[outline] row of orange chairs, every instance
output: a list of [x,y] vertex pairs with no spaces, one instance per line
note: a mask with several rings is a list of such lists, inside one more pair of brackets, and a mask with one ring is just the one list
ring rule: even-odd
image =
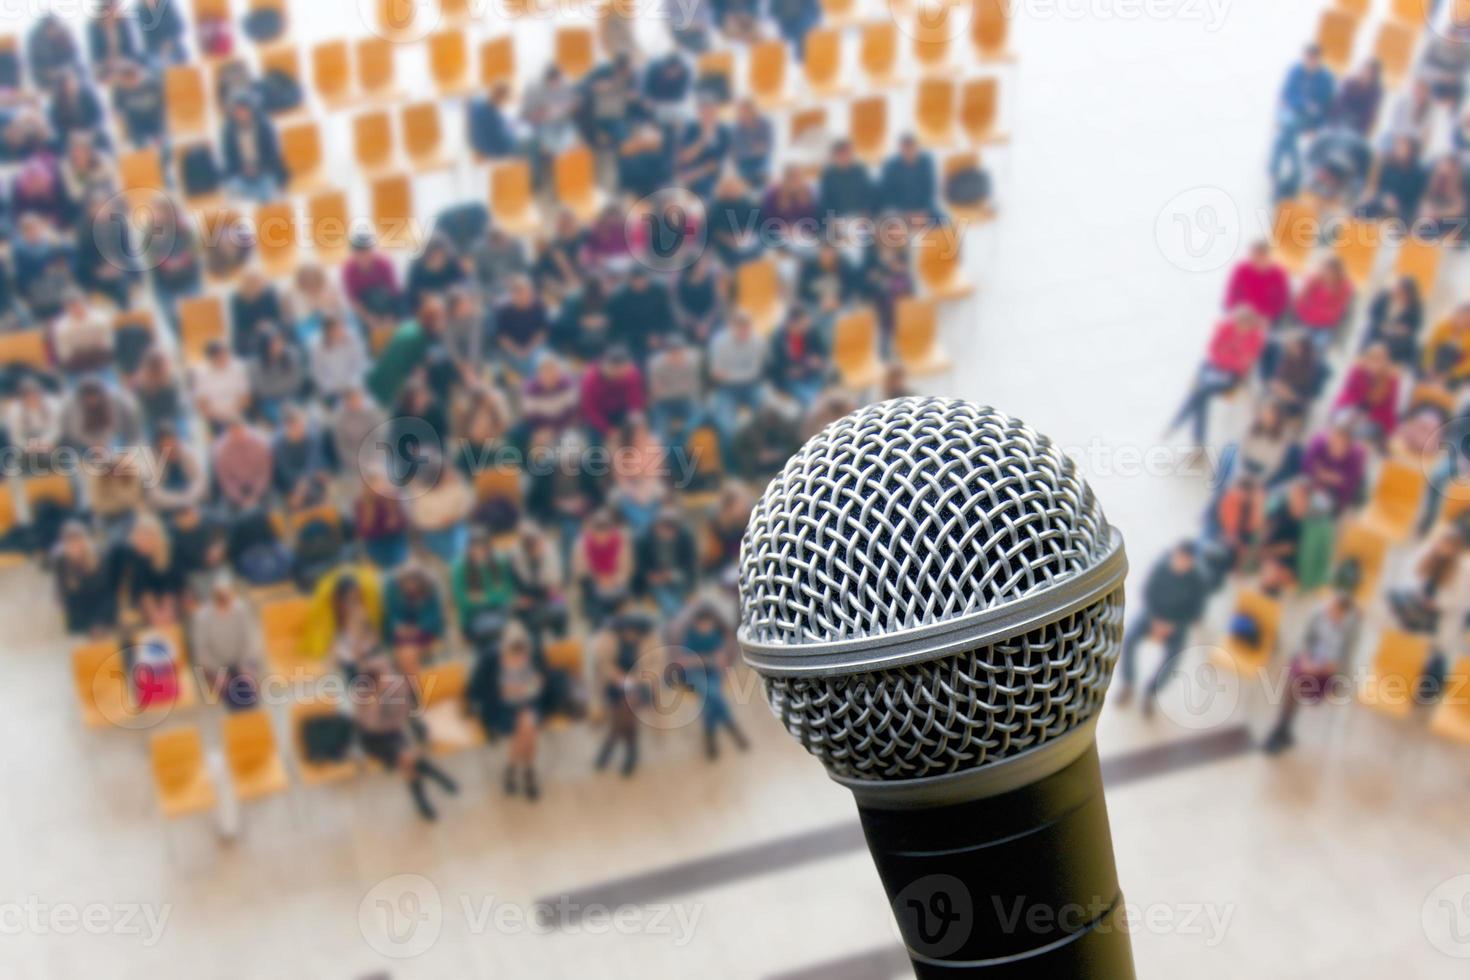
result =
[[[1415,49],[1425,22],[1390,18],[1380,25],[1371,49],[1371,55],[1379,61],[1385,82],[1392,87],[1399,86],[1412,67]],[[1359,28],[1363,19],[1361,14],[1340,5],[1323,11],[1319,24],[1317,39],[1325,63],[1341,73],[1351,67]],[[1415,4],[1421,0],[1407,0]]]
[[[1364,219],[1347,219],[1332,225],[1333,241],[1322,243],[1324,224],[1319,209],[1311,200],[1300,198],[1279,202],[1272,223],[1272,242],[1277,259],[1292,272],[1302,272],[1324,243],[1341,261],[1348,275],[1360,287],[1372,282],[1381,248],[1387,235],[1385,224]],[[1407,234],[1395,254],[1394,275],[1414,278],[1423,296],[1430,297],[1437,282],[1445,246],[1440,241]]]

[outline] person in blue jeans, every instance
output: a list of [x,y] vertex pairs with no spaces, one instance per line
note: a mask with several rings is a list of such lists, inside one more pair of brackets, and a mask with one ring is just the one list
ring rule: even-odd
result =
[[1322,63],[1320,49],[1315,45],[1309,45],[1304,52],[1302,60],[1288,72],[1278,103],[1278,129],[1269,169],[1277,199],[1295,196],[1303,174],[1299,145],[1300,137],[1316,130],[1324,123],[1332,106],[1336,85],[1332,72]]
[[1123,682],[1119,694],[1119,704],[1125,704],[1131,699],[1134,687],[1137,645],[1146,638],[1156,639],[1163,647],[1164,658],[1146,688],[1142,705],[1145,714],[1151,714],[1158,690],[1167,678],[1169,669],[1183,650],[1188,630],[1202,615],[1209,592],[1208,582],[1200,567],[1193,542],[1181,541],[1155,564],[1146,580],[1143,608],[1125,630],[1120,667]]
[[715,760],[719,753],[717,735],[722,728],[728,731],[738,750],[745,751],[748,747],[748,741],[734,719],[724,688],[724,673],[733,661],[734,640],[731,630],[709,600],[695,600],[686,611],[682,623],[676,622],[672,629],[674,645],[679,648],[672,661],[682,671],[685,682],[699,699],[707,759]]
[[714,389],[711,398],[712,422],[720,436],[728,462],[732,457],[730,449],[742,410],[754,414],[761,406],[766,396],[765,381],[768,342],[757,334],[749,316],[738,312],[732,316],[728,325],[715,334],[711,341],[709,357],[709,374]]

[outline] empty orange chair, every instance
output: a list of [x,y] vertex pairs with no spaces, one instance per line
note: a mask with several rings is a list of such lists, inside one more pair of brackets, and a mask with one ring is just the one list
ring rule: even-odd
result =
[[1402,541],[1408,537],[1421,508],[1426,481],[1422,466],[1390,458],[1383,462],[1368,506],[1361,520],[1365,525],[1394,541]]
[[971,37],[982,59],[991,61],[1008,60],[1012,57],[1008,51],[1009,15],[1007,0],[974,0],[973,15],[971,25]]
[[120,188],[134,201],[143,202],[163,192],[167,185],[158,148],[147,147],[143,149],[120,154],[118,158],[118,169]]
[[351,230],[351,222],[347,195],[342,190],[325,190],[311,197],[307,203],[308,234],[313,248],[313,257],[319,262],[326,264],[340,263],[348,253]]
[[1348,68],[1351,62],[1356,31],[1360,21],[1358,16],[1346,10],[1338,9],[1323,10],[1318,28],[1317,41],[1324,62],[1335,70],[1340,72]]
[[1395,261],[1395,276],[1409,277],[1415,280],[1426,303],[1433,293],[1438,277],[1443,245],[1438,241],[1423,238],[1417,235],[1409,235],[1402,242]]
[[950,41],[953,30],[952,21],[953,5],[948,2],[932,5],[920,3],[914,7],[912,33],[914,58],[924,71],[931,72],[943,71],[949,66],[951,54]]
[[1350,13],[1359,18],[1367,14],[1371,5],[1371,0],[1337,0],[1336,6],[1342,10]]
[[942,374],[952,369],[952,361],[939,346],[937,306],[933,299],[910,296],[899,299],[895,309],[893,350],[909,374],[915,376]]
[[1401,83],[1411,68],[1417,39],[1417,31],[1401,23],[1387,22],[1381,25],[1374,46],[1374,56],[1379,60],[1386,84],[1394,88]]
[[217,804],[215,790],[209,775],[198,730],[192,726],[155,733],[150,740],[150,753],[156,797],[164,817],[175,818],[209,810]]
[[424,669],[420,675],[424,704],[423,720],[428,730],[431,752],[442,754],[476,747],[485,744],[485,732],[476,719],[471,717],[464,698],[468,682],[468,663],[464,660],[456,660]]
[[1272,231],[1272,239],[1277,260],[1294,272],[1300,272],[1316,249],[1320,235],[1320,221],[1316,208],[1309,202],[1303,199],[1283,200],[1278,204]]
[[203,135],[208,134],[210,127],[210,105],[203,71],[196,65],[177,65],[167,69],[164,76],[164,93],[168,131],[173,138]]
[[973,285],[965,278],[960,261],[960,238],[954,227],[931,227],[916,237],[914,244],[915,261],[917,276],[929,295],[938,300],[947,300],[963,297],[973,291]]
[[1429,728],[1436,735],[1464,744],[1470,744],[1470,657],[1461,656],[1452,666],[1446,678],[1442,698],[1431,717]]
[[1372,663],[1359,688],[1359,701],[1365,706],[1397,719],[1407,718],[1414,710],[1416,689],[1431,652],[1431,636],[1414,634],[1391,628],[1384,628]]
[[280,277],[294,270],[297,263],[299,233],[295,205],[289,201],[280,201],[260,205],[256,211],[257,254],[267,273],[273,277]]
[[443,21],[449,23],[462,23],[471,20],[476,15],[474,0],[440,0],[440,14]]
[[72,663],[74,687],[83,722],[88,728],[99,728],[120,723],[134,714],[129,698],[124,661],[117,643],[110,639],[81,645],[73,650]]
[[516,60],[514,38],[510,33],[500,37],[484,41],[480,47],[480,85],[488,91],[500,85],[514,87],[516,78]]
[[914,111],[915,132],[921,143],[931,147],[943,147],[951,145],[955,141],[956,131],[956,86],[952,79],[940,77],[922,79],[918,86]]
[[307,757],[303,727],[314,718],[339,714],[339,707],[328,701],[315,698],[310,698],[292,706],[289,715],[295,750],[297,775],[304,785],[316,786],[351,778],[360,772],[359,760],[350,753],[339,762],[316,762]]
[[285,791],[289,783],[284,764],[280,756],[268,713],[262,709],[226,714],[222,723],[222,738],[225,757],[236,798],[242,801],[250,801]]
[[527,161],[518,159],[499,163],[491,170],[490,208],[497,223],[511,235],[530,235],[540,226],[540,218],[534,203],[530,169]]
[[411,179],[406,175],[394,175],[377,179],[370,184],[371,212],[380,243],[387,247],[412,247],[415,243],[413,195]]
[[469,44],[465,30],[459,27],[433,32],[428,39],[430,74],[441,95],[446,96],[461,96],[474,87],[469,56]]
[[453,164],[445,151],[438,103],[431,101],[408,105],[402,110],[401,119],[403,146],[408,162],[415,171],[422,172],[448,168]]
[[24,330],[0,333],[0,366],[24,365],[43,371],[49,370],[50,356],[44,328],[33,328]]
[[736,307],[749,316],[757,332],[768,335],[785,316],[785,305],[779,271],[773,259],[766,258],[747,262],[737,268],[735,278],[735,297]]
[[349,105],[356,100],[357,95],[352,78],[350,48],[345,38],[319,43],[313,47],[311,56],[313,84],[318,97],[327,108],[336,109]]
[[602,206],[602,194],[597,184],[595,155],[591,149],[585,146],[577,146],[558,155],[554,162],[554,186],[558,201],[585,223],[591,220]]
[[821,0],[822,18],[822,23],[830,28],[838,28],[851,25],[855,22],[857,11],[857,0]]
[[884,87],[896,85],[902,79],[899,72],[897,27],[892,19],[879,19],[863,24],[860,44],[859,63],[870,85]]
[[789,140],[791,144],[801,144],[810,141],[819,141],[824,144],[828,121],[827,111],[825,107],[817,106],[810,108],[797,110],[792,112],[789,123]]
[[887,100],[883,95],[855,99],[850,105],[850,138],[856,154],[862,159],[871,163],[882,159],[887,149]]
[[1430,23],[1432,18],[1431,13],[1432,0],[1392,0],[1390,11],[1392,17],[1413,31],[1418,31]]
[[365,98],[381,101],[399,98],[396,82],[395,43],[384,37],[373,37],[357,41],[356,56],[358,87]]
[[[315,668],[324,666],[321,661],[308,659],[303,656],[305,636],[311,609],[311,599],[304,596],[290,596],[264,603],[260,607],[260,622],[263,643],[267,659],[274,670],[288,676],[305,668]],[[313,674],[320,671],[312,669]]]
[[177,307],[180,324],[180,343],[187,361],[198,361],[203,359],[206,348],[211,341],[227,341],[226,318],[221,298],[212,294],[179,299]]
[[780,108],[789,104],[793,98],[787,90],[787,46],[784,38],[760,41],[749,48],[748,81],[751,95],[762,108],[769,110]]
[[1339,224],[1333,246],[1334,255],[1342,262],[1344,269],[1355,285],[1362,287],[1371,279],[1375,268],[1382,236],[1381,227],[1378,223],[1362,219],[1350,218]]
[[734,93],[734,59],[733,52],[728,50],[706,52],[700,56],[696,64],[696,79],[702,81],[707,79],[722,78],[724,82],[724,91]]
[[376,176],[395,168],[397,164],[395,153],[391,118],[386,110],[374,110],[354,117],[353,124],[355,161],[368,176]]
[[561,26],[556,29],[554,40],[554,61],[557,66],[569,80],[577,80],[591,70],[596,61],[594,32],[591,28],[580,26]]
[[959,120],[970,142],[978,144],[1004,141],[1004,137],[997,132],[999,83],[995,77],[985,77],[966,81],[960,92]]
[[376,9],[377,19],[377,29],[374,33],[386,39],[406,36],[412,32],[416,24],[418,3],[414,0],[378,0]]
[[323,182],[324,160],[320,129],[315,121],[305,120],[298,123],[282,127],[280,137],[282,158],[289,176],[288,191],[294,194],[310,192],[320,187]]
[[879,381],[883,366],[879,356],[879,344],[877,320],[871,308],[862,307],[840,316],[834,325],[832,343],[832,359],[845,386],[858,390],[866,389]]
[[843,80],[842,34],[839,30],[829,27],[812,30],[806,37],[803,69],[807,85],[812,94],[820,98],[829,98],[847,94],[848,87]]

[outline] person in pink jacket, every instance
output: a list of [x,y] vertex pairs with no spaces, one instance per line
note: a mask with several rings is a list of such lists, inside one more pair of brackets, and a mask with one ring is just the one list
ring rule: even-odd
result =
[[1259,359],[1266,342],[1266,322],[1258,312],[1248,305],[1240,305],[1216,326],[1208,347],[1205,362],[1201,365],[1192,388],[1168,429],[1170,434],[1188,421],[1192,421],[1194,442],[1201,445],[1205,443],[1209,404],[1213,398],[1236,388],[1247,376]]
[[1369,346],[1351,369],[1333,407],[1355,409],[1376,428],[1376,438],[1381,442],[1392,434],[1397,425],[1397,410],[1399,387],[1398,372],[1384,344],[1376,343]]
[[1290,280],[1284,267],[1273,261],[1268,243],[1263,240],[1252,244],[1248,258],[1236,265],[1231,274],[1223,307],[1228,311],[1243,305],[1249,306],[1262,316],[1268,324],[1277,321],[1285,311],[1290,301]]
[[1346,321],[1353,298],[1353,286],[1340,261],[1334,257],[1324,261],[1317,271],[1309,275],[1298,292],[1293,307],[1293,314],[1296,321],[1308,329],[1320,348],[1324,348],[1331,340],[1339,326]]

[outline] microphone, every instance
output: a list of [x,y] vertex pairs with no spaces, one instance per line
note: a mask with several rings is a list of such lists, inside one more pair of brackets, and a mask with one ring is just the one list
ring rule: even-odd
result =
[[741,548],[739,644],[745,661],[761,676],[767,701],[788,730],[855,798],[864,833],[918,977],[1130,979],[1134,971],[1094,738],[1096,719],[1121,648],[1125,559],[1122,540],[1073,464],[1054,444],[1014,418],[968,402],[908,397],[872,405],[832,424],[809,441],[774,478],[754,509]]

